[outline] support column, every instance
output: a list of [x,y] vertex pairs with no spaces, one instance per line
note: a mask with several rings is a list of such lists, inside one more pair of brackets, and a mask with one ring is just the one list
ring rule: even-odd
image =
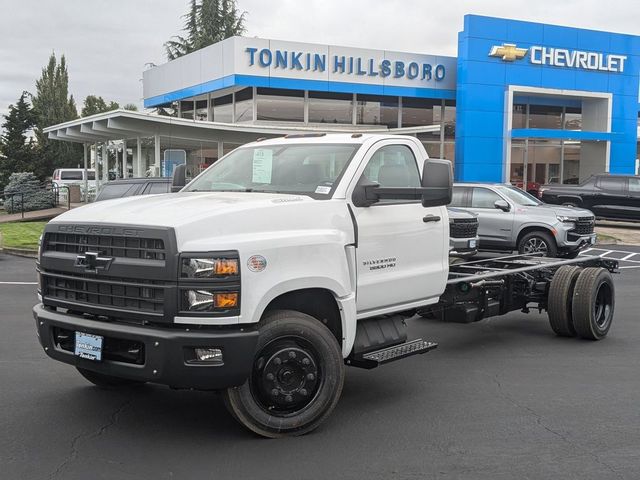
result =
[[84,204],[88,203],[89,192],[88,189],[88,152],[87,145],[86,142],[83,146],[84,173]]
[[158,177],[162,176],[161,171],[161,166],[160,137],[157,133],[154,136],[154,160],[155,170],[154,176],[158,176]]
[[102,166],[103,168],[102,173],[102,177],[103,185],[109,181],[108,170],[109,172],[109,163],[107,150],[106,143],[103,143],[102,148]]
[[224,154],[223,142],[224,141],[220,140],[217,142],[218,148],[217,146],[218,154],[218,161]]
[[96,191],[96,194],[100,187],[100,181],[98,163],[98,147],[97,142],[93,144],[92,149],[93,152],[92,167],[95,171]]
[[123,139],[122,142],[123,151],[122,162],[122,178],[128,178],[127,155],[127,144],[126,139]]
[[135,161],[136,166],[134,169],[134,177],[145,177],[145,172],[143,171],[142,160],[142,148],[141,141],[140,137],[137,137],[136,142],[136,163]]

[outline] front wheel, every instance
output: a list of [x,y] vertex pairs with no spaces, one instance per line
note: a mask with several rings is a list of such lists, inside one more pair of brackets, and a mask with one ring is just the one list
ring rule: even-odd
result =
[[548,233],[544,231],[535,231],[525,234],[517,244],[519,254],[529,254],[538,253],[548,257],[557,257],[557,246],[552,236]]
[[225,403],[231,414],[245,427],[261,436],[272,438],[305,434],[317,428],[330,414],[338,402],[344,383],[344,362],[339,344],[329,329],[311,316],[295,311],[283,310],[269,313],[264,320],[261,328],[252,371],[247,381],[241,386],[226,389],[223,394]]

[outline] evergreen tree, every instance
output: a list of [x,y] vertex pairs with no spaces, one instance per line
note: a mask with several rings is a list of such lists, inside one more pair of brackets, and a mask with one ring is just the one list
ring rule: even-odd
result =
[[85,98],[81,114],[82,117],[85,117],[96,114],[111,111],[120,108],[119,103],[112,101],[108,103],[100,96],[89,95]]
[[133,111],[138,111],[138,108],[135,104],[131,103],[127,103],[129,104],[125,104],[123,107],[124,110]]
[[168,59],[172,60],[230,37],[243,34],[246,30],[244,24],[246,12],[240,12],[237,7],[237,0],[191,0],[189,12],[184,16],[186,36],[175,36],[164,44]]
[[6,185],[10,176],[13,172],[32,171],[35,165],[35,155],[34,146],[32,140],[27,138],[27,133],[33,128],[35,120],[33,110],[28,100],[28,92],[23,92],[15,105],[10,105],[8,114],[3,116],[5,120],[2,125],[4,133],[0,139],[3,154],[0,158],[0,192]]
[[42,68],[42,75],[36,82],[36,94],[32,100],[35,113],[35,133],[37,141],[38,165],[33,171],[42,180],[51,175],[55,168],[66,167],[76,167],[82,160],[82,148],[80,144],[49,139],[43,131],[46,127],[76,119],[78,115],[74,98],[68,92],[68,74],[65,56],[62,55],[58,64],[55,54],[52,54],[46,67]]

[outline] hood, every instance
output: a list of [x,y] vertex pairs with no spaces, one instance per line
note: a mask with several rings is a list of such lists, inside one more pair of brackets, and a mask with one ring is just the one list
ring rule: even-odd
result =
[[534,214],[539,214],[543,212],[549,215],[557,215],[575,217],[593,217],[594,215],[591,211],[581,208],[549,204],[542,204],[535,206],[517,206],[516,211]]
[[73,222],[92,222],[146,226],[159,226],[174,227],[210,219],[222,215],[226,215],[248,210],[254,210],[289,203],[316,202],[308,196],[249,192],[185,192],[169,194],[136,196],[93,203],[74,209],[56,217],[52,222],[60,223]]

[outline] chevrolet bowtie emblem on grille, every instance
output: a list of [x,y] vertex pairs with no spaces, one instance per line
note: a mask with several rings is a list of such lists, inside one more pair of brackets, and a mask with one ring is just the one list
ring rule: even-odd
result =
[[500,46],[493,46],[490,51],[489,56],[494,57],[498,57],[502,58],[502,60],[511,62],[517,59],[522,59],[527,53],[529,49],[523,48],[517,48],[515,44],[505,43]]
[[86,252],[82,255],[78,255],[76,258],[75,265],[77,267],[83,267],[87,273],[97,273],[101,270],[105,271],[108,270],[114,258],[106,257],[100,257],[98,252]]

